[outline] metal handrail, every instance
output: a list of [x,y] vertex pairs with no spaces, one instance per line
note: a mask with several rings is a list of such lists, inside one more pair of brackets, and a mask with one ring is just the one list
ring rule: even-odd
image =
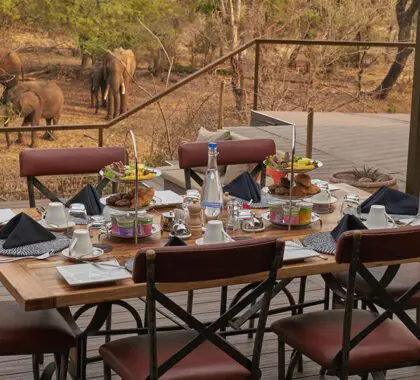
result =
[[254,90],[254,107],[257,103],[258,89],[258,77],[260,45],[272,44],[283,45],[299,45],[322,46],[340,46],[347,47],[351,46],[415,48],[416,44],[413,42],[393,42],[371,41],[314,40],[290,39],[270,39],[256,38],[237,48],[202,68],[171,86],[160,92],[141,104],[133,108],[113,119],[105,123],[97,124],[89,124],[37,126],[32,126],[0,127],[0,133],[45,131],[50,130],[54,131],[75,130],[89,130],[98,129],[99,133],[99,146],[103,145],[103,131],[124,120],[143,109],[151,105],[209,71],[232,57],[256,44]]

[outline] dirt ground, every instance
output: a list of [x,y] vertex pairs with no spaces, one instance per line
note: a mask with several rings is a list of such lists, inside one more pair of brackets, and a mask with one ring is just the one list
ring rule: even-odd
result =
[[[247,125],[253,96],[252,90],[253,68],[247,70],[246,88],[247,92],[247,110],[237,113],[232,92],[229,88],[230,76],[212,72],[194,81],[162,100],[160,105],[152,105],[126,120],[105,131],[105,146],[123,146],[126,131],[129,127],[136,135],[139,154],[142,161],[153,165],[161,164],[166,159],[176,158],[177,147],[181,142],[193,140],[200,126],[216,130],[219,105],[219,94],[221,82],[225,82],[223,121],[224,125],[233,126]],[[382,112],[409,112],[410,106],[411,73],[408,67],[407,72],[400,80],[398,84],[387,100],[359,99],[355,100],[355,70],[345,69],[338,70],[331,76],[330,80],[316,83],[317,91],[309,96],[304,90],[305,85],[299,72],[292,75],[290,80],[280,83],[275,80],[261,80],[260,103],[262,109],[301,110],[310,104],[317,111]],[[64,91],[65,103],[60,124],[104,123],[105,109],[100,109],[97,115],[90,106],[90,69],[82,73],[80,67],[80,57],[72,55],[69,48],[52,48],[44,46],[20,53],[25,66],[26,80],[55,80]],[[26,181],[16,176],[19,171],[19,152],[27,147],[15,144],[7,148],[4,135],[0,133],[0,200],[26,199]],[[140,60],[130,94],[130,106],[138,105],[166,87],[165,78],[153,78],[147,69],[147,63]],[[97,146],[97,132],[93,130],[81,131],[56,132],[56,141],[46,141],[39,138],[39,148],[73,147]],[[65,195],[70,195],[84,184],[80,179],[60,177],[48,180],[50,186]],[[365,78],[365,85],[372,87],[382,78],[388,67],[384,65],[368,73]],[[189,74],[172,73],[168,85],[171,85]],[[10,125],[20,125],[21,120],[16,120]],[[228,64],[221,68],[228,70]]]

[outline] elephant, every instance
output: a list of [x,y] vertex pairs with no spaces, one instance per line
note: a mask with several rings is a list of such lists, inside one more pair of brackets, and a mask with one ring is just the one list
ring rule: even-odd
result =
[[5,88],[3,95],[3,103],[7,103],[8,90],[17,84],[19,80],[19,76],[21,75],[22,82],[24,79],[24,72],[23,65],[21,59],[19,55],[16,51],[11,51],[1,48],[0,49],[0,84],[4,86]]
[[104,63],[102,59],[97,59],[92,67],[91,80],[91,87],[90,91],[91,97],[91,105],[92,109],[95,105],[95,114],[99,113],[98,112],[99,106],[99,91],[101,91],[101,95],[102,107],[106,107],[106,102],[104,98],[105,94],[106,86],[105,74],[104,69]]
[[106,119],[114,118],[127,111],[130,85],[136,69],[136,60],[133,51],[129,49],[117,48],[112,52],[108,51],[105,56],[105,78],[107,83],[104,98],[107,102],[107,114]]
[[[31,82],[23,82],[18,84],[9,91],[9,100],[12,105],[14,110],[20,114],[24,118],[22,126],[28,125],[39,126],[42,118],[46,119],[47,125],[57,125],[60,119],[62,109],[64,102],[64,96],[60,87],[54,81],[35,81]],[[31,147],[35,147],[36,143],[36,133],[31,131]],[[23,135],[19,131],[17,143],[25,143]],[[46,136],[50,133],[46,131]]]

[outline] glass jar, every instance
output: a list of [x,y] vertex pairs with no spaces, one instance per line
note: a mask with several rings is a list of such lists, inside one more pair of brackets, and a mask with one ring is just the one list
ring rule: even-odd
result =
[[283,223],[289,225],[299,225],[299,216],[300,208],[298,207],[291,207],[293,208],[284,209],[283,214]]
[[299,224],[303,225],[310,224],[312,219],[312,210],[313,206],[311,203],[307,202],[301,202],[297,203],[297,207],[299,207]]
[[153,216],[142,209],[141,211],[139,211],[137,215],[138,223],[138,235],[139,237],[143,237],[150,236],[152,233],[153,220]]
[[276,224],[280,224],[283,223],[285,202],[277,201],[275,202],[270,202],[269,205],[270,215],[269,217],[270,221]]

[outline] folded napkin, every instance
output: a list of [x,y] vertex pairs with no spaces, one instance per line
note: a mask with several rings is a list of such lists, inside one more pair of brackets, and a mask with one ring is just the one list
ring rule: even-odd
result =
[[173,236],[169,238],[165,245],[166,246],[185,246],[186,244],[183,240],[176,236]]
[[362,221],[355,216],[353,215],[345,215],[339,222],[337,226],[331,231],[331,235],[334,240],[337,241],[341,235],[343,233],[347,231],[368,229],[367,228]]
[[402,192],[385,186],[383,186],[377,191],[373,194],[361,204],[361,213],[369,213],[371,205],[381,205],[385,206],[387,214],[408,215],[416,215],[418,210],[418,200],[415,196],[408,194]]
[[104,205],[101,204],[99,195],[96,190],[93,186],[88,184],[76,195],[70,200],[66,204],[67,208],[73,203],[81,203],[85,205],[87,214],[90,215],[98,215],[102,214],[103,209]]
[[6,240],[3,244],[3,248],[7,249],[14,248],[37,243],[49,241],[56,239],[56,236],[47,230],[37,222],[26,214],[24,213],[20,213],[11,219],[4,227],[0,229],[0,239]]
[[229,192],[229,194],[247,201],[252,201],[256,203],[261,202],[261,191],[260,187],[256,182],[252,176],[248,172],[244,172],[223,188],[224,192]]

